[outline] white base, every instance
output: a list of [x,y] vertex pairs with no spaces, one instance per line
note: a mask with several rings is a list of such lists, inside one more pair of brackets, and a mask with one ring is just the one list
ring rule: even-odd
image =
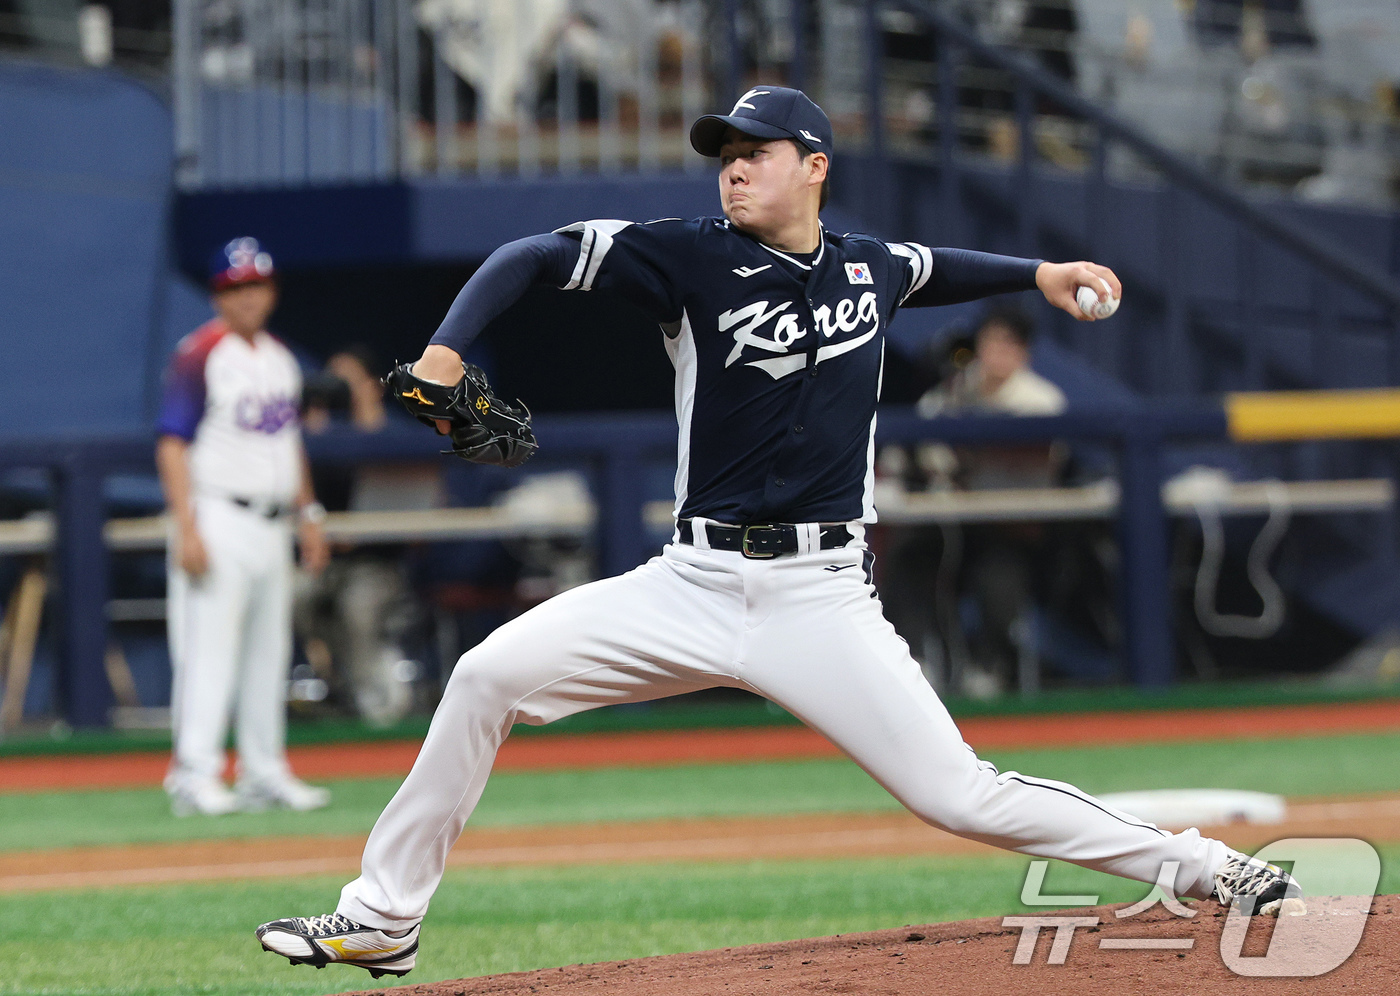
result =
[[1220,789],[1169,789],[1115,793],[1098,796],[1101,801],[1145,821],[1170,829],[1239,823],[1269,824],[1283,822],[1287,804],[1282,796],[1253,791]]

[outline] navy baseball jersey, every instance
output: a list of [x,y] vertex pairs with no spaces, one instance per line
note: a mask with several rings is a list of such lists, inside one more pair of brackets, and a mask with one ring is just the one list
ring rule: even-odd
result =
[[823,230],[818,249],[805,257],[774,250],[718,218],[671,219],[638,224],[608,220],[582,222],[561,231],[579,239],[577,257],[565,289],[610,289],[633,301],[662,325],[676,373],[675,399],[681,433],[676,484],[677,514],[734,523],[873,521],[874,436],[887,324],[901,304],[944,304],[992,293],[1033,288],[1036,261],[881,241],[865,235],[839,236]]

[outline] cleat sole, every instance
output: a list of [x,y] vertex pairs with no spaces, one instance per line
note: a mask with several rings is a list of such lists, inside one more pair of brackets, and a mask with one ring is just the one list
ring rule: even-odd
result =
[[[366,966],[360,966],[366,968],[373,979],[378,979],[386,975],[394,977],[403,977],[409,973],[411,969],[396,970],[394,969],[377,969]],[[354,964],[353,962],[348,964]]]
[[380,963],[358,961],[352,958],[335,958],[322,955],[297,957],[279,952],[268,945],[260,934],[258,940],[262,950],[285,957],[291,966],[310,965],[319,970],[331,963],[343,964],[364,969],[376,980],[384,976],[403,977],[414,969],[415,956],[418,948],[416,940],[407,950],[389,958]]

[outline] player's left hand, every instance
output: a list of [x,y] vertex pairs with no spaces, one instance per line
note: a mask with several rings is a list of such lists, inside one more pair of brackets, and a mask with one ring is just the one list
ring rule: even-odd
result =
[[1081,309],[1076,299],[1078,287],[1085,286],[1093,288],[1101,301],[1109,297],[1109,292],[1104,290],[1100,280],[1107,281],[1113,297],[1122,297],[1122,284],[1110,268],[1088,261],[1065,263],[1041,263],[1036,272],[1036,284],[1050,304],[1068,313],[1080,321],[1095,321]]
[[330,557],[330,548],[320,522],[301,521],[298,530],[298,542],[301,567],[313,575],[319,575],[328,565]]
[[425,362],[421,359],[418,364],[400,363],[383,379],[386,387],[411,415],[440,433],[449,435],[452,443],[450,452],[470,462],[513,468],[525,462],[539,448],[531,427],[531,415],[521,402],[508,403],[496,396],[480,367],[464,363],[454,382],[449,385],[445,376],[441,381],[423,379],[414,371]]

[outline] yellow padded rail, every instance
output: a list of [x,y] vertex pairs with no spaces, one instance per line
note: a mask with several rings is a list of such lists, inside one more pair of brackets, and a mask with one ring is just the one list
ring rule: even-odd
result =
[[1231,438],[1243,442],[1400,437],[1400,389],[1358,389],[1285,392],[1236,393],[1226,396],[1225,407]]

